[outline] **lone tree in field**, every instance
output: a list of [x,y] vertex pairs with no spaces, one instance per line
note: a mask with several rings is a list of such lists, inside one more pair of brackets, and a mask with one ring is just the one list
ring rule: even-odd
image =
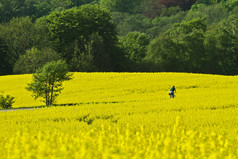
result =
[[56,97],[60,94],[63,89],[62,82],[65,81],[72,79],[72,73],[69,73],[67,65],[65,61],[59,60],[60,61],[56,61],[50,62],[46,64],[34,74],[33,75],[33,80],[31,84],[30,82],[26,88],[26,89],[33,92],[32,96],[36,99],[40,97],[44,98],[43,102],[47,105],[45,106],[50,106],[55,103]]

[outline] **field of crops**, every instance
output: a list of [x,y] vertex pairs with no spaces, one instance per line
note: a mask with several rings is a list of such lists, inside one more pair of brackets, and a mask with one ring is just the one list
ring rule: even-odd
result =
[[[238,86],[238,76],[226,76],[180,73],[75,73],[72,80],[64,83],[65,88],[57,99],[57,104],[62,106],[43,108],[24,110],[0,111],[0,148],[1,158],[97,158],[174,158],[238,158],[238,99],[236,93],[236,89]],[[25,90],[26,85],[32,80],[32,75],[19,75],[15,76],[0,76],[0,93],[7,94],[15,97],[14,108],[25,107],[36,107],[45,104],[40,101],[35,101],[29,92]],[[175,85],[177,90],[176,98],[170,99],[168,93],[172,85]]]

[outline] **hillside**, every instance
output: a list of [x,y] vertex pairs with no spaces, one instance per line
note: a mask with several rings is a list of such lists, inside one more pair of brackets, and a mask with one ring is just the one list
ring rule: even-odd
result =
[[[57,103],[64,106],[24,110],[0,111],[0,139],[0,152],[4,158],[19,158],[23,157],[36,158],[66,158],[74,158],[80,156],[84,158],[118,157],[121,158],[168,158],[172,156],[186,158],[205,158],[217,156],[224,158],[228,156],[237,158],[237,113],[238,101],[236,97],[236,90],[238,79],[236,76],[228,76],[201,74],[177,73],[75,73],[72,80],[64,83],[65,88],[62,93],[58,98]],[[13,108],[22,107],[40,106],[44,103],[36,102],[24,88],[31,79],[31,75],[18,75],[16,76],[4,76],[0,77],[0,91],[16,97],[16,102]],[[172,85],[176,86],[177,92],[175,99],[170,99],[168,95],[169,90]]]
[[[176,108],[180,108],[185,109],[194,108],[198,109],[207,107],[207,109],[214,107],[227,107],[230,105],[236,105],[236,98],[235,89],[238,82],[237,76],[228,76],[212,75],[200,74],[178,73],[74,73],[73,80],[64,83],[64,89],[58,98],[57,104],[67,105],[68,104],[74,104],[78,105],[90,103],[113,103],[117,104],[124,103],[136,103],[147,102],[161,105],[161,108],[167,107],[168,97],[169,90],[172,85],[176,85],[177,91]],[[16,97],[16,102],[12,107],[28,107],[45,105],[38,100],[36,102],[29,92],[25,88],[32,79],[32,75],[28,74],[29,75],[18,75],[2,76],[0,79],[0,92]],[[203,103],[197,103],[202,99]]]

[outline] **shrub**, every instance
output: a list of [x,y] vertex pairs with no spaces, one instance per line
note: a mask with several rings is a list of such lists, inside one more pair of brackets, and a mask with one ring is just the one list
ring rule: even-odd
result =
[[15,101],[14,102],[14,97],[12,97],[9,95],[8,94],[5,98],[3,95],[0,95],[0,108],[7,108],[7,109],[12,107],[12,105]]

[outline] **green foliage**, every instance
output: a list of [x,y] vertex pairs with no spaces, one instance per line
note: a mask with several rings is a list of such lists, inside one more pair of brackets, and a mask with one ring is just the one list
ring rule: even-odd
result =
[[[85,51],[80,53],[80,48],[76,47],[74,52],[74,58],[73,56],[71,67],[75,68],[81,71],[91,72],[94,71],[100,71],[101,69],[105,69],[102,67],[106,67],[107,64],[110,63],[109,58],[104,52],[103,43],[103,38],[97,33],[92,33],[88,38],[88,42],[85,43]],[[76,46],[77,46],[77,40],[76,42]]]
[[32,91],[33,95],[36,99],[40,97],[44,99],[43,102],[47,105],[45,106],[50,106],[54,104],[57,96],[60,94],[63,89],[62,82],[65,81],[72,79],[72,74],[68,72],[67,64],[64,61],[60,60],[56,62],[54,61],[46,64],[34,74],[33,75],[33,80],[31,84],[30,82],[26,88],[28,91]]
[[[30,7],[28,11],[27,6],[29,4],[25,3],[25,0],[1,0],[1,7],[0,5],[2,13],[1,15],[0,13],[0,22],[9,22],[12,18],[17,17],[19,17],[19,15],[24,16],[26,12],[29,12],[30,11]],[[30,3],[33,0],[29,0]]]
[[6,97],[5,97],[2,95],[0,95],[0,108],[7,109],[12,107],[12,105],[15,101],[14,102],[14,97],[10,96],[11,95],[6,95]]
[[228,3],[226,3],[226,9],[227,7],[229,11],[231,11],[236,7],[238,6],[238,0],[231,0],[233,1],[228,1]]
[[14,62],[17,60],[20,55],[24,54],[26,50],[31,48],[33,46],[34,36],[35,30],[34,25],[29,17],[23,17],[21,18],[14,18],[8,23],[7,23],[0,25],[0,37],[1,37],[7,42],[8,46],[10,52],[12,57],[14,57]]
[[147,29],[151,28],[153,26],[152,24],[152,20],[148,18],[141,14],[137,14],[119,13],[113,13],[113,20],[114,22],[117,26],[117,30],[120,36],[125,36],[130,32],[136,31],[140,32],[144,32],[145,33]]
[[194,19],[194,20],[174,25],[174,27],[170,29],[164,34],[152,41],[148,49],[147,57],[144,59],[147,61],[152,61],[157,66],[155,71],[172,71],[185,72],[183,71],[190,72],[201,72],[203,64],[204,44],[206,25],[202,19]]
[[144,61],[152,66],[150,66],[150,71],[168,71],[172,72],[175,71],[179,71],[180,62],[178,58],[179,52],[178,54],[177,48],[174,42],[167,36],[163,34],[151,41],[148,47],[148,50],[145,58]]
[[121,37],[120,42],[123,48],[125,49],[126,55],[128,58],[136,62],[140,62],[145,56],[148,43],[149,45],[150,38],[147,34],[138,32],[129,32],[125,37]]
[[[53,48],[54,46],[53,41],[51,41],[51,39],[49,31],[47,27],[47,25],[42,23],[41,19],[37,19],[34,24],[34,28],[35,30],[33,40],[34,46],[32,47],[35,47],[41,50],[43,50],[45,48]],[[29,49],[31,49],[30,47]]]
[[[114,26],[107,20],[110,20],[110,14],[104,10],[100,9],[99,6],[95,5],[85,5],[85,6],[78,8],[73,8],[68,10],[64,10],[60,12],[53,12],[43,20],[47,25],[48,23],[48,28],[51,34],[52,38],[58,40],[63,43],[63,42],[68,43],[72,41],[77,37],[84,36],[88,36],[92,33],[96,31],[100,31],[101,34],[106,34],[100,29],[105,29],[105,31],[109,31]],[[101,27],[103,28],[98,28]]]
[[160,0],[160,3],[168,8],[178,6],[183,10],[189,10],[191,7],[197,0]]
[[48,15],[51,11],[52,9],[50,3],[49,3],[46,1],[41,1],[43,2],[38,2],[38,3],[34,5],[36,10],[34,15],[32,15],[34,19],[40,18],[41,17],[45,15]]
[[68,9],[73,7],[75,6],[79,6],[85,4],[91,3],[94,1],[92,0],[1,0],[0,3],[0,22],[8,22],[13,18],[28,16],[32,18],[34,20],[41,17],[49,14],[50,12],[55,11],[60,11],[64,9]]
[[98,3],[99,0],[70,0],[71,7],[72,6],[80,6],[85,4],[94,3]]
[[148,18],[153,18],[151,19],[158,17],[156,16],[160,16],[164,9],[165,9],[163,5],[161,5],[160,1],[156,0],[145,0],[147,1],[143,1],[140,6],[141,7],[140,11],[141,9],[141,13],[142,13]]
[[128,0],[100,0],[100,6],[101,6],[111,11],[112,12],[125,12],[132,13],[136,6],[140,5],[144,0],[132,0],[134,1]]
[[222,1],[227,1],[225,0],[199,0],[195,3],[200,4],[206,4],[207,5],[220,3]]
[[237,56],[238,48],[238,18],[236,15],[232,15],[227,19],[220,23],[212,27],[208,33],[206,41],[206,45],[209,51],[210,56],[209,56],[211,60],[213,60],[215,64],[214,64],[221,72],[219,73],[226,74],[230,74],[234,75],[237,74],[238,70],[238,54]]
[[169,16],[159,16],[153,19],[152,21],[153,27],[146,30],[147,34],[153,39],[157,37],[161,34],[165,32],[169,29],[176,23],[181,23],[184,19],[186,14],[184,13],[186,12],[179,12],[178,14]]
[[215,5],[201,5],[200,8],[198,4],[198,7],[195,7],[189,11],[188,12],[186,16],[186,20],[191,20],[197,18],[204,18],[204,19],[208,25],[212,23],[216,23],[223,20],[224,19],[228,18],[229,14],[227,10],[223,4],[219,4]]
[[[43,63],[50,60],[45,58],[47,53],[38,58],[39,53],[34,53],[30,54],[29,52],[42,52],[46,48],[51,48],[57,52],[60,57],[66,60],[71,71],[85,71],[89,72],[96,71],[126,71],[135,70],[142,71],[145,69],[132,69],[145,67],[140,61],[144,56],[144,47],[131,37],[128,37],[130,32],[139,32],[150,36],[151,41],[146,59],[150,59],[156,63],[156,70],[188,71],[197,72],[232,74],[237,74],[238,70],[235,63],[236,53],[236,35],[232,35],[229,27],[225,25],[223,21],[233,25],[233,22],[227,21],[230,16],[234,16],[238,14],[238,0],[136,0],[132,1],[128,0],[0,0],[0,75],[12,74],[14,69],[15,73],[32,73],[38,66],[42,68]],[[186,22],[195,21],[201,17],[208,27],[208,31],[194,26]],[[177,61],[174,66],[165,61]],[[32,51],[31,48],[37,48],[39,51]],[[120,43],[118,42],[118,37],[122,37]],[[56,56],[55,52],[49,56]],[[154,68],[148,65],[153,70]]]
[[174,15],[179,14],[177,13],[181,12],[181,8],[177,6],[176,7],[172,7],[166,8],[163,9],[161,15],[159,16],[169,16],[167,17]]
[[40,50],[36,48],[32,48],[32,49],[26,51],[26,53],[20,56],[18,60],[16,62],[14,66],[14,73],[22,74],[26,74],[35,73],[37,69],[43,67],[43,65],[47,63],[47,62],[56,61],[60,60],[60,56],[52,49],[48,48],[44,48],[43,50]]
[[[84,55],[86,55],[90,52],[94,52],[92,53],[94,63],[91,68],[100,66],[99,71],[112,71],[112,68],[116,61],[113,61],[113,50],[115,50],[117,40],[115,26],[111,21],[111,17],[109,12],[101,8],[97,5],[84,5],[78,8],[73,8],[68,10],[64,10],[60,12],[53,12],[48,16],[43,19],[42,18],[42,22],[47,25],[53,42],[54,42],[55,50],[60,53],[62,57],[66,59],[70,65],[74,59],[79,59],[81,60],[85,58],[80,58]],[[71,71],[83,71],[84,69],[80,67],[74,67],[76,66],[81,66],[77,64],[75,65],[71,65]]]
[[7,44],[3,39],[3,38],[0,37],[0,75],[4,75],[7,74],[12,73],[13,58],[9,51]]

